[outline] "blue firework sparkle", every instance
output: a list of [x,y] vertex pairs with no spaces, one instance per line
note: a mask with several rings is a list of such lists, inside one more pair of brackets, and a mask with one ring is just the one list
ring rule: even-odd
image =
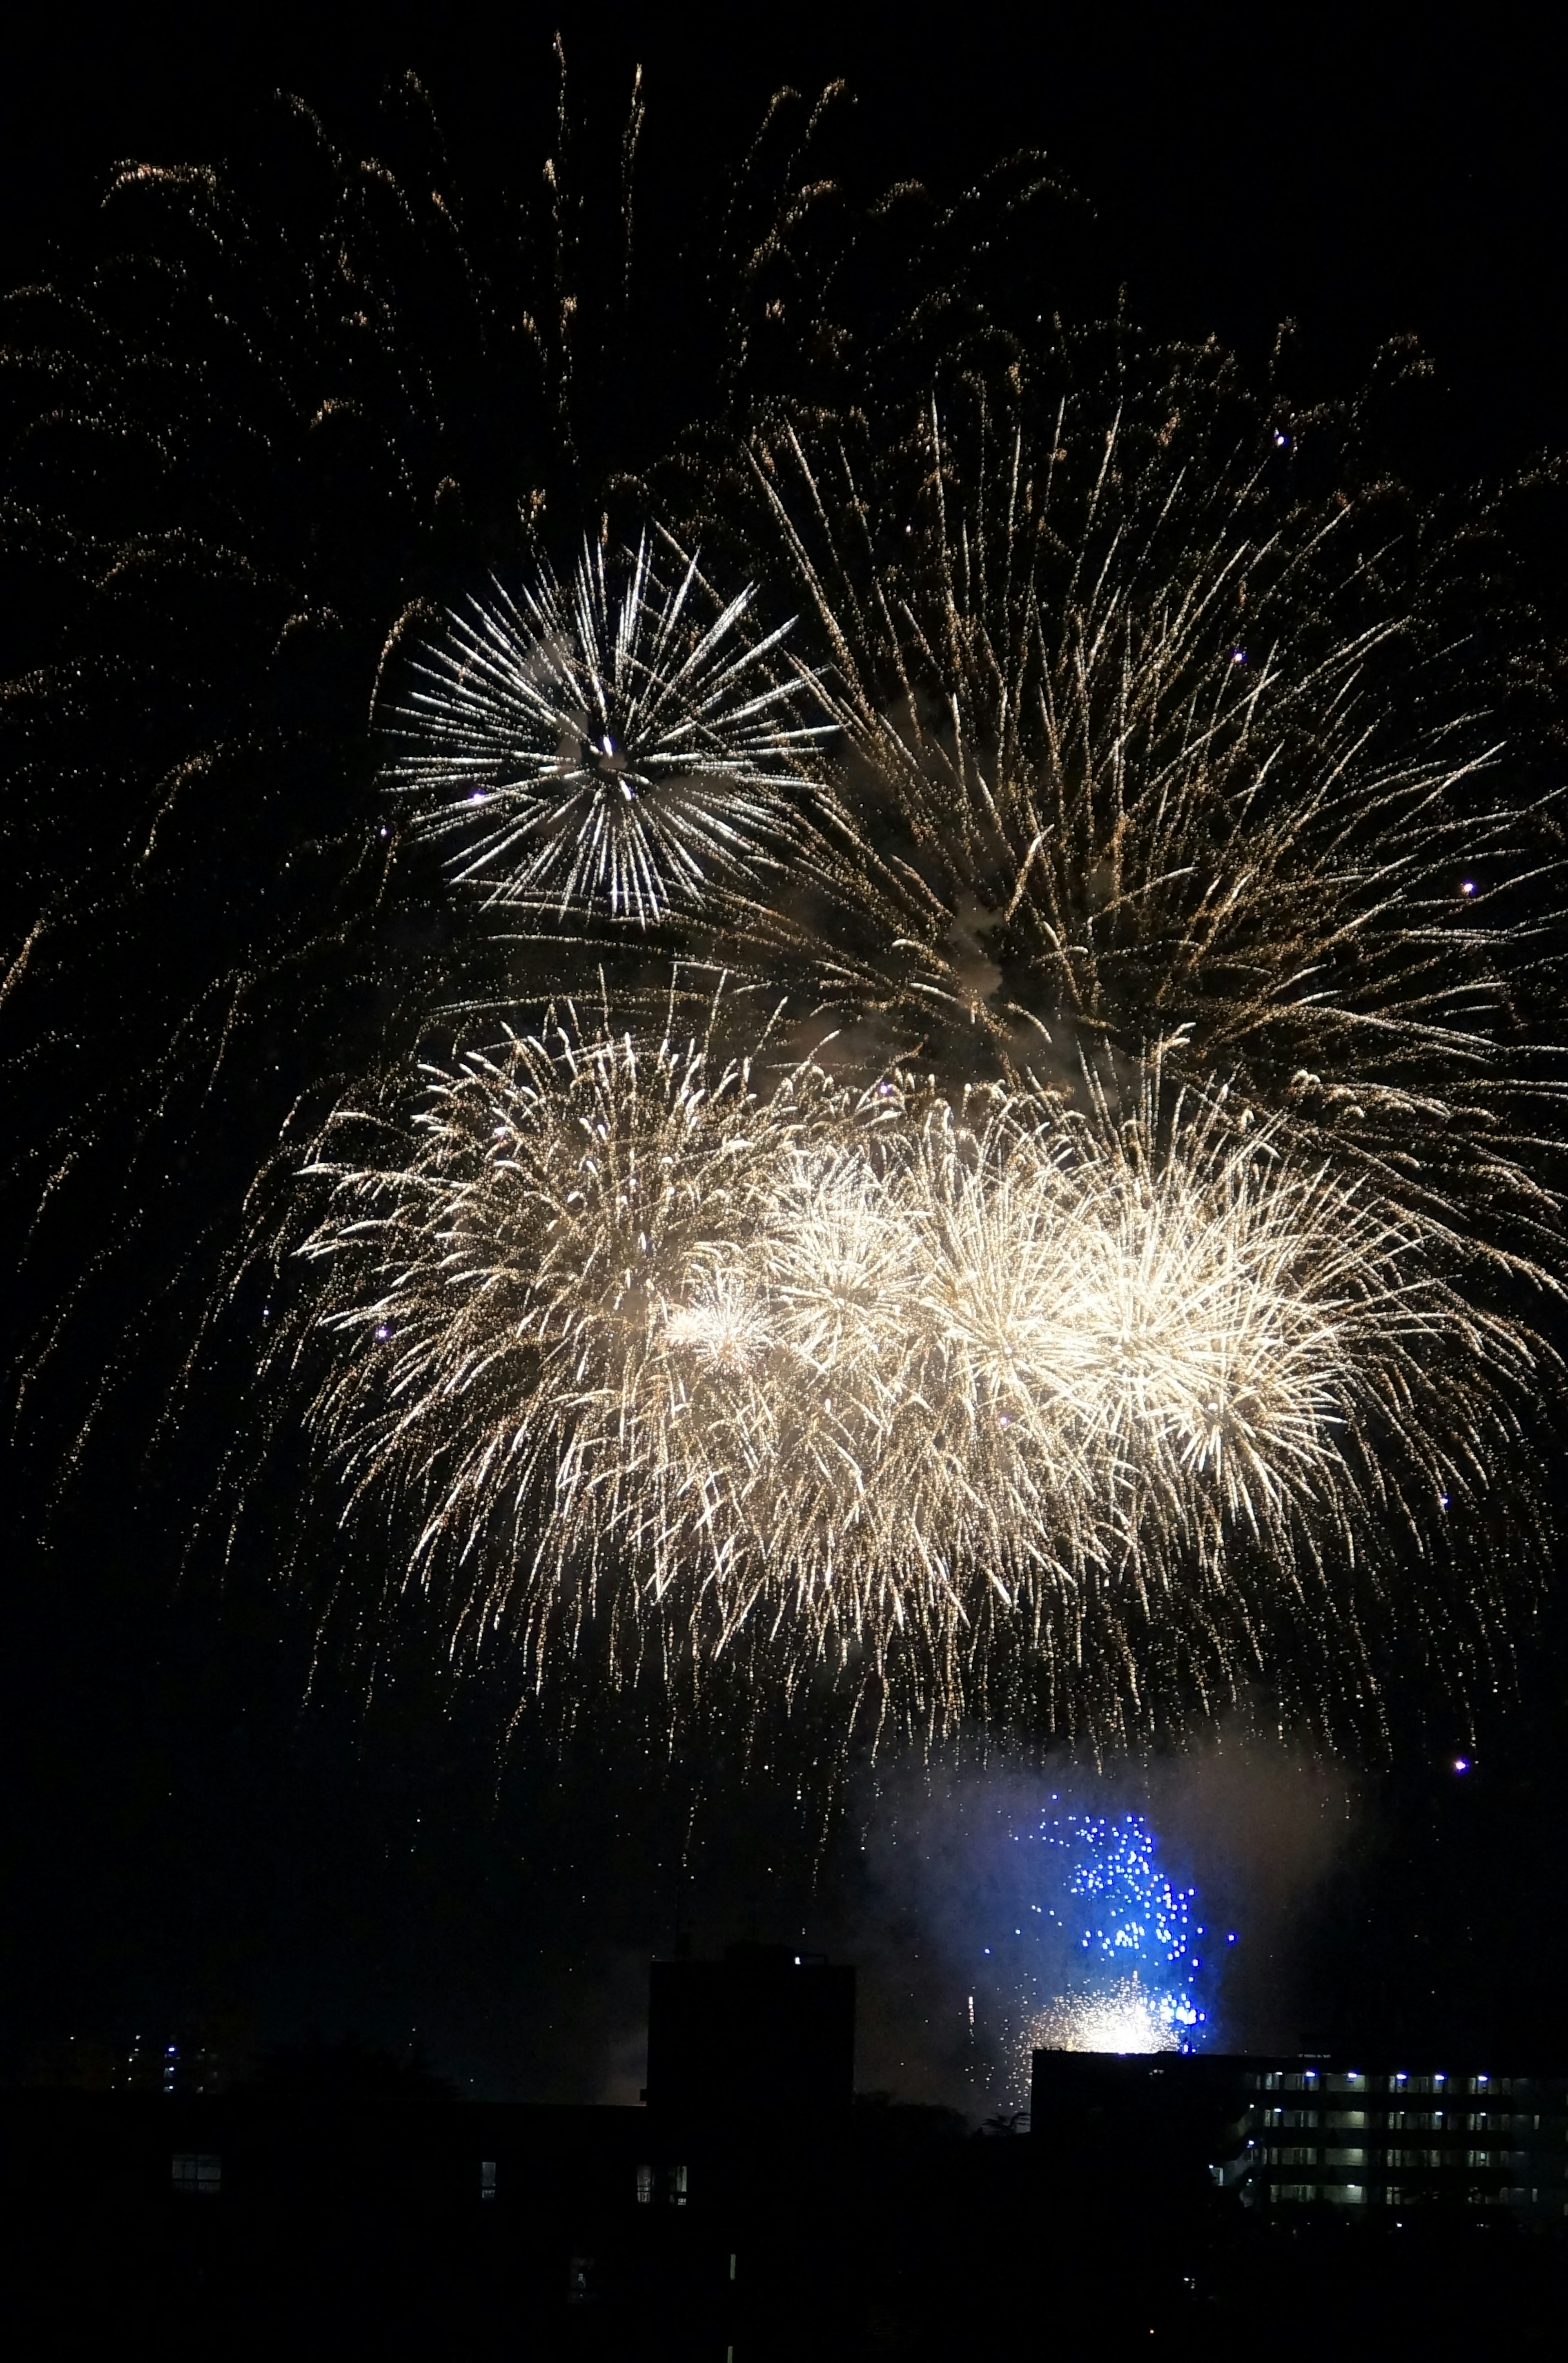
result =
[[[1070,1814],[1043,1820],[1037,1837],[1061,1867],[1060,1903],[1035,1906],[1042,1915],[1057,1922],[1074,1937],[1083,1971],[1055,2005],[1084,2033],[1092,2034],[1096,2018],[1126,2022],[1119,2031],[1132,2033],[1141,2019],[1161,2042],[1119,2044],[1113,2047],[1199,2047],[1209,2019],[1200,1994],[1207,1929],[1198,1918],[1198,1889],[1174,1885],[1158,1864],[1156,1835],[1143,1815],[1130,1814],[1118,1817]],[[1141,2006],[1128,1991],[1135,1984]]]
[[977,2035],[998,2037],[1007,2076],[1021,2102],[1035,2047],[1110,2052],[1192,2051],[1209,2037],[1215,1957],[1235,1941],[1233,1932],[1210,1932],[1197,1887],[1179,1883],[1161,1864],[1158,1834],[1141,1813],[1045,1812],[1032,1827],[1015,1828],[1012,1925],[982,1947],[976,1971]]

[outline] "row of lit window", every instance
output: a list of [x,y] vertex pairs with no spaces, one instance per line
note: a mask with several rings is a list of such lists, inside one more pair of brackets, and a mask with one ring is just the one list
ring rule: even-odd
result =
[[1318,2070],[1309,2069],[1256,2071],[1246,2076],[1245,2086],[1248,2091],[1353,2093],[1361,2094],[1386,2091],[1392,2096],[1409,2094],[1455,2095],[1463,2092],[1488,2098],[1536,2091],[1539,2080],[1482,2074],[1453,2078],[1442,2073],[1419,2074]]
[[[1501,2149],[1472,2148],[1465,2150],[1398,2147],[1371,2153],[1374,2163],[1398,2169],[1440,2169],[1463,2165],[1478,2169],[1506,2169],[1515,2158],[1525,2155]],[[1360,2168],[1368,2164],[1368,2153],[1364,2147],[1324,2148],[1290,2145],[1267,2146],[1259,2153],[1265,2166],[1312,2166]]]
[[[1391,2183],[1370,2190],[1365,2184],[1288,2181],[1272,2185],[1272,2197],[1276,2203],[1325,2203],[1355,2206],[1375,2203],[1398,2207],[1415,2206],[1450,2196],[1419,2187]],[[1471,2188],[1463,2196],[1471,2206],[1529,2206],[1540,2203],[1540,2191],[1523,2185],[1491,2189]]]
[[1389,2109],[1386,2111],[1305,2109],[1269,2105],[1257,2113],[1259,2122],[1267,2128],[1365,2130],[1381,2126],[1389,2131],[1430,2131],[1522,2136],[1540,2131],[1540,2115],[1495,2110],[1420,2110]]

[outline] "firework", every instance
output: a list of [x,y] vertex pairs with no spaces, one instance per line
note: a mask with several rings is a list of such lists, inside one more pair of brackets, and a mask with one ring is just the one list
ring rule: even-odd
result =
[[[436,1075],[413,1124],[344,1111],[309,1167],[315,1210],[279,1281],[304,1268],[272,1359],[313,1370],[310,1425],[361,1506],[407,1521],[409,1579],[444,1586],[460,1636],[519,1631],[537,1653],[599,1612],[694,1662],[758,1653],[787,1692],[820,1664],[883,1687],[910,1719],[962,1714],[991,1654],[1034,1656],[1059,1668],[1115,1653],[1130,1618],[1154,1618],[1243,1676],[1270,1592],[1321,1588],[1324,1553],[1376,1563],[1391,1516],[1424,1541],[1481,1467],[1452,1437],[1507,1433],[1507,1390],[1529,1379],[1518,1333],[1466,1314],[1422,1267],[1418,1242],[1322,1172],[1297,1169],[1273,1138],[1152,1087],[1131,1120],[1077,1115],[1043,1094],[981,1087],[947,1101],[905,1077],[855,1093],[810,1065],[764,1082],[767,1056],[722,1063],[706,1047],[562,1027]],[[345,1153],[380,1142],[379,1163]]]
[[[306,1137],[341,1103],[282,1223],[266,1371],[277,1432],[303,1403],[333,1490],[394,1530],[393,1568],[448,1599],[456,1648],[521,1632],[534,1668],[597,1617],[790,1695],[824,1666],[925,1717],[1018,1710],[1059,1725],[1095,1688],[1145,1722],[1154,1695],[1230,1696],[1252,1670],[1375,1699],[1366,1611],[1403,1554],[1408,1613],[1430,1640],[1457,1515],[1511,1479],[1555,1361],[1518,1316],[1562,1281],[1555,815],[1485,708],[1557,694],[1494,506],[1447,524],[1393,495],[1354,416],[1297,420],[1249,405],[1224,363],[1050,329],[1025,258],[1033,166],[927,236],[875,209],[853,270],[807,227],[827,183],[804,155],[744,178],[676,313],[646,307],[630,258],[637,98],[603,218],[571,191],[565,113],[533,237],[462,206],[418,109],[364,166],[291,111],[273,205],[260,176],[130,169],[104,216],[116,257],[18,307],[19,540],[41,569],[39,663],[7,702],[27,742],[7,846],[28,888],[3,992],[27,1219],[39,1246],[27,1379],[80,1333],[91,1408],[108,1399],[99,1305],[112,1297],[127,1369],[149,1349],[149,1292],[204,1301],[287,1114]],[[704,358],[696,418],[660,412],[670,347]],[[541,1021],[595,978],[624,1032]],[[159,452],[156,497],[101,458]],[[407,1077],[436,1041],[429,1100],[411,1125]],[[367,708],[395,739],[390,777],[367,749]],[[1531,1546],[1528,1487],[1506,1548]],[[200,1224],[169,1176],[198,1172]]]
[[[647,511],[636,486],[670,447],[803,383],[857,400],[861,383],[811,359],[850,349],[822,306],[841,239],[817,246],[836,109],[776,102],[701,231],[685,222],[680,270],[666,269],[657,210],[634,216],[643,101],[590,136],[565,81],[515,203],[470,185],[416,81],[388,86],[369,157],[285,95],[224,165],[134,162],[116,168],[83,240],[67,240],[2,307],[7,433],[29,459],[9,481],[0,528],[35,629],[3,689],[7,754],[0,996],[14,1121],[1,1181],[11,1234],[29,1246],[6,1350],[46,1495],[99,1402],[164,1405],[243,1226],[242,1204],[293,1109],[324,1114],[354,1078],[417,1051],[433,1011],[583,990],[596,965],[558,915],[569,862],[516,923],[550,941],[500,949],[469,889],[454,915],[418,822],[456,825],[437,844],[477,855],[502,810],[519,826],[526,800],[504,759],[540,722],[501,699],[469,720],[493,756],[494,809],[388,792],[367,727],[416,687],[409,657],[424,647],[433,696],[462,632],[534,635],[529,593],[588,636],[612,691],[628,580],[609,554],[602,592],[572,582],[573,549],[636,549]],[[711,875],[727,847],[743,881],[778,854],[776,749],[790,726],[767,701],[773,660],[744,605],[681,585],[684,561],[661,591],[632,602],[640,649],[678,675],[711,634],[702,693],[667,678],[653,755],[692,724],[690,787],[662,772],[677,808],[627,834],[607,797],[601,849],[577,874],[598,918],[683,905],[690,853]],[[881,285],[897,323],[932,275],[912,212],[906,235],[882,236]],[[608,788],[625,749],[602,728],[584,768]],[[152,1298],[182,1307],[179,1339],[144,1316]],[[646,718],[648,681],[622,674]]]
[[[1443,609],[1445,583],[1375,570],[1369,542],[1387,526],[1377,507],[1292,499],[1290,438],[1263,428],[1216,452],[1213,394],[1176,381],[1139,409],[1063,408],[1041,439],[986,414],[961,433],[933,409],[904,441],[861,452],[787,434],[757,446],[749,544],[790,573],[820,634],[837,736],[830,849],[753,937],[752,957],[801,1014],[802,1041],[832,1035],[839,1065],[933,1064],[944,1077],[1044,1075],[1071,1092],[1088,1069],[1135,1074],[1157,1065],[1228,1092],[1436,1231],[1464,1259],[1555,1272],[1562,1237],[1553,1162],[1566,1081],[1556,1029],[1559,852],[1552,798],[1515,792]],[[749,947],[723,937],[724,957],[744,969]]]
[[1204,1963],[1197,1947],[1207,1933],[1195,1917],[1196,1890],[1174,1887],[1156,1864],[1154,1834],[1141,1815],[1116,1818],[1068,1815],[1043,1821],[1037,1836],[1049,1850],[1065,1857],[1066,1876],[1057,1903],[1034,1907],[1037,1914],[1058,1928],[1081,1957],[1066,1987],[1029,2019],[1023,2047],[1126,2053],[1190,2049],[1201,2041],[1208,2016],[1196,1996]]
[[1183,2036],[1189,2023],[1186,2014],[1167,1997],[1149,1991],[1135,1972],[1101,1989],[1060,1996],[1034,2018],[1026,2039],[1030,2048],[1121,2054],[1175,2051],[1184,2048]]
[[490,904],[566,915],[597,909],[644,926],[740,879],[755,893],[766,872],[778,879],[796,828],[790,791],[801,757],[834,727],[829,720],[796,721],[792,704],[807,685],[768,669],[790,627],[745,642],[738,633],[754,594],[747,590],[700,621],[692,614],[703,594],[693,557],[667,590],[652,571],[646,539],[618,566],[602,544],[584,547],[569,593],[547,570],[514,601],[500,590],[447,619],[444,634],[415,662],[414,685],[392,720],[407,750],[393,777],[431,834],[458,842],[448,865],[460,882],[480,885]]

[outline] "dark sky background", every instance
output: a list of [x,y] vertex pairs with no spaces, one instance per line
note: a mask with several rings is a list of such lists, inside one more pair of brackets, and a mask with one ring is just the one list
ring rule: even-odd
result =
[[[180,1588],[165,1558],[114,1543],[115,1518],[99,1514],[36,1554],[18,1514],[10,1530],[0,1757],[5,1848],[0,2040],[14,2069],[61,2035],[175,2036],[219,2016],[252,2045],[349,2032],[427,2055],[473,2091],[513,2098],[635,2097],[645,1963],[685,1919],[701,1947],[736,1935],[801,1936],[864,1962],[863,2079],[922,2096],[965,2097],[952,2032],[981,1889],[942,1866],[976,1860],[1036,1776],[1000,1767],[996,1811],[976,1809],[975,1776],[863,1775],[824,1847],[784,1767],[716,1800],[699,1763],[670,1773],[589,1737],[553,1761],[500,1749],[495,1700],[455,1697],[416,1657],[372,1703],[330,1662],[312,1670],[309,1621],[276,1594]],[[634,57],[647,68],[650,169],[678,187],[685,161],[731,147],[778,82],[850,81],[867,176],[956,182],[1002,150],[1041,144],[1093,206],[1100,265],[1153,327],[1264,350],[1280,317],[1297,318],[1323,383],[1353,382],[1386,335],[1419,331],[1446,387],[1446,464],[1492,474],[1567,438],[1567,210],[1554,75],[1527,17],[1490,9],[1440,44],[1430,10],[1028,10],[958,11],[940,41],[916,17],[862,8],[844,32],[810,11],[690,13],[644,39],[612,10],[564,29],[585,93],[624,90]],[[1114,1774],[1116,1795],[1151,1799],[1173,1856],[1222,1896],[1242,1936],[1226,2023],[1235,2040],[1293,2045],[1298,2034],[1564,2058],[1560,2030],[1568,1740],[1557,1620],[1526,1629],[1517,1693],[1482,1703],[1472,1772],[1451,1769],[1468,1731],[1455,1712],[1404,1736],[1391,1769],[1206,1740],[1191,1758]],[[108,23],[64,6],[12,29],[0,109],[0,263],[7,279],[34,273],[88,209],[109,161],[220,154],[272,83],[299,88],[351,139],[388,72],[412,62],[481,172],[535,153],[554,92],[547,12],[381,11],[372,38],[324,7],[305,21],[147,10]],[[895,1842],[935,1869],[911,1882],[894,1865]],[[698,1841],[684,1880],[677,1865],[694,1802]]]

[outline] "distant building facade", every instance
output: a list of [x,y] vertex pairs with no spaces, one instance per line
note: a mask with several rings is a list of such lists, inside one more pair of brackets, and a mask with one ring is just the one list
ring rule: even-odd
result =
[[1386,2221],[1414,2212],[1561,2227],[1568,2216],[1568,2075],[1351,2063],[1326,2058],[1149,2055],[1127,2057],[1041,2051],[1033,2056],[1032,2124],[1040,2140],[1097,2142],[1107,2158],[1131,2161],[1141,2149],[1159,2158],[1166,2170],[1193,2169],[1201,2145],[1211,2180],[1264,2215],[1298,2218],[1307,2211]]
[[1518,2218],[1561,2224],[1568,2214],[1568,2077],[1449,2069],[1369,2068],[1297,2058],[1245,2062],[1243,2176],[1257,2204],[1271,2211],[1314,2206],[1402,2212],[1436,2207],[1470,2213],[1504,2211]]

